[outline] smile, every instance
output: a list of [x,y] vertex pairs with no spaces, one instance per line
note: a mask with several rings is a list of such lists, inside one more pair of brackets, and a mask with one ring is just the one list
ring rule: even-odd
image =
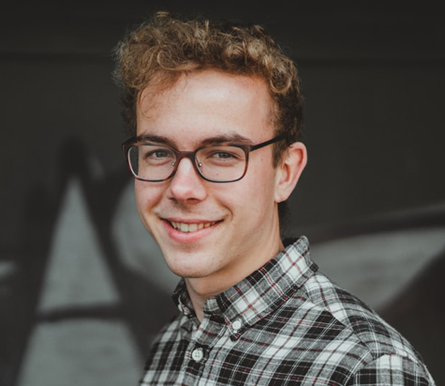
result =
[[216,222],[206,223],[190,223],[170,222],[173,228],[179,231],[184,233],[188,233],[195,232],[202,229],[207,228],[215,224],[216,224]]

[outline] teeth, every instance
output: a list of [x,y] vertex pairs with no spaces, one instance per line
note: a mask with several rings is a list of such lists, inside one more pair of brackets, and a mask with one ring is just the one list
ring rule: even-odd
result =
[[191,224],[175,222],[171,222],[171,224],[175,229],[185,233],[195,232],[204,228],[207,228],[215,224],[215,222],[209,223],[195,223]]

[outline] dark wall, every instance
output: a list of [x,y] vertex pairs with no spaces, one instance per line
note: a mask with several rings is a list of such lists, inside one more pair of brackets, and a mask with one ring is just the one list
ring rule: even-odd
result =
[[[205,12],[211,15],[241,19],[262,24],[279,40],[298,65],[306,98],[306,126],[303,139],[309,149],[309,164],[290,202],[291,211],[290,232],[311,234],[315,243],[343,237],[402,229],[443,229],[445,193],[444,153],[445,25],[438,9],[423,7],[394,8],[359,4],[344,6],[331,2],[323,6],[318,3],[279,2],[250,5],[231,2],[209,5],[205,2],[159,2],[128,1],[124,2],[104,2],[40,3],[12,5],[0,14],[0,103],[2,140],[0,146],[0,200],[2,208],[0,219],[0,300],[1,318],[0,385],[25,386],[33,369],[60,357],[57,350],[72,352],[60,343],[76,336],[69,324],[80,320],[126,326],[133,355],[142,363],[150,336],[173,311],[168,305],[168,290],[154,282],[151,275],[137,271],[144,268],[144,232],[132,243],[142,245],[130,260],[117,233],[121,235],[136,221],[131,202],[131,179],[126,170],[119,145],[126,137],[119,114],[118,93],[111,79],[113,48],[126,29],[141,21],[153,10],[162,9],[187,13]],[[106,269],[110,287],[91,287],[92,293],[105,292],[96,302],[87,302],[89,291],[82,295],[68,272],[78,272],[81,283],[89,263],[60,263],[60,272],[68,274],[65,281],[48,284],[60,253],[73,254],[79,244],[92,247],[77,254],[98,256],[97,272]],[[402,305],[397,314],[386,314],[418,342],[433,368],[439,368],[436,352],[418,332],[424,318],[403,326],[402,316],[410,310],[416,311],[415,303],[397,302]],[[443,260],[439,234],[431,243],[439,245],[433,252],[426,246],[416,275],[407,276],[394,301],[415,284],[423,289],[429,267]],[[421,312],[432,320],[439,316],[432,311],[440,298],[435,288],[425,293],[430,307]],[[54,342],[41,350],[49,359],[32,359],[35,352],[32,342]],[[42,300],[60,288],[70,291],[62,300]],[[112,350],[116,358],[122,354],[118,348],[98,345],[95,350]],[[70,225],[66,213],[86,213]],[[83,236],[79,226],[85,231],[86,223],[92,230]],[[159,255],[150,243],[150,257]],[[47,386],[52,382],[50,377],[40,381]],[[102,379],[91,370],[91,379]]]

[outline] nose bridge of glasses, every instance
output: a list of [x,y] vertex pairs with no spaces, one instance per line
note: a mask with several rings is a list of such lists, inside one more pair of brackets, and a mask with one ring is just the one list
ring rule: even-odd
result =
[[190,161],[195,170],[200,174],[201,174],[200,170],[198,168],[203,165],[202,164],[197,157],[197,152],[196,150],[194,151],[177,151],[175,152],[176,158],[174,162],[174,165],[175,173],[178,168],[180,164],[180,163],[184,158],[188,158]]
[[176,158],[174,162],[175,166],[178,166],[181,161],[185,158],[187,158],[193,163],[195,163],[196,153],[196,151],[175,151],[175,156]]

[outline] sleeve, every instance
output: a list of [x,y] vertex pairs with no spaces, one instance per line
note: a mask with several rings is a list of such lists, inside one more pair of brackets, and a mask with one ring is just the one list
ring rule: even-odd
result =
[[398,386],[435,386],[435,382],[423,363],[414,361],[410,358],[397,355],[384,355],[372,361],[365,366],[360,368],[349,380],[348,386],[360,385],[361,386],[387,386],[391,385]]

